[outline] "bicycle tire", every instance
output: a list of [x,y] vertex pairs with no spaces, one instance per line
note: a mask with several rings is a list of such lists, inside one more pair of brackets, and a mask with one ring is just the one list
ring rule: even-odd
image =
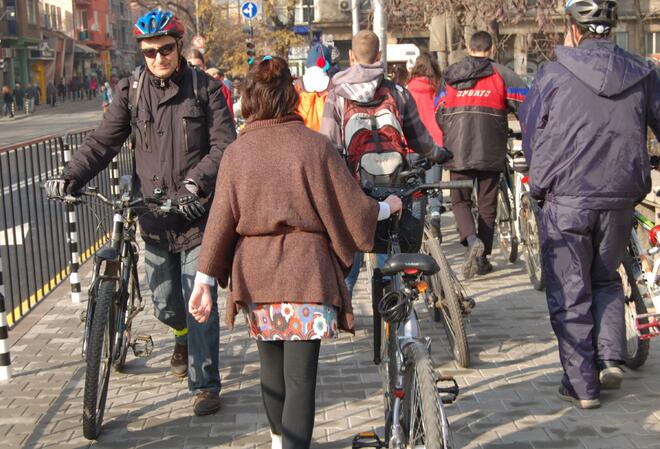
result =
[[541,247],[538,224],[535,211],[536,206],[529,196],[525,194],[521,199],[520,229],[523,234],[525,258],[525,266],[533,288],[538,291],[543,291],[545,288],[545,281],[543,273],[541,255]]
[[391,395],[395,387],[396,371],[396,364],[392,362],[395,353],[394,349],[396,344],[396,330],[392,328],[393,324],[388,324],[381,320],[383,325],[382,334],[382,354],[384,355],[381,362],[381,377],[383,385],[384,394],[385,430],[385,441],[389,441],[392,434],[392,415],[394,403],[394,397]]
[[[643,278],[641,278],[642,269],[635,257],[634,258],[627,249],[622,263],[627,280],[624,290],[626,294],[625,311],[624,317],[626,328],[626,358],[625,362],[626,366],[632,369],[639,369],[647,360],[650,348],[650,340],[642,340],[636,328],[635,315],[648,313],[647,308],[643,300],[644,296],[650,294]],[[643,324],[647,323],[648,319],[641,319]],[[643,333],[649,333],[646,329]]]
[[405,394],[402,405],[402,425],[406,432],[406,448],[424,447],[426,449],[452,449],[452,439],[448,421],[443,404],[438,394],[435,375],[427,349],[419,342],[415,341],[407,345],[404,349],[404,359],[407,368],[404,377],[404,388]]
[[502,177],[497,194],[497,199],[496,220],[495,225],[497,230],[498,244],[504,257],[508,262],[513,263],[518,259],[518,243],[515,234],[515,228],[510,199],[510,188],[506,182]]
[[[112,304],[115,292],[115,282],[106,280],[100,280],[99,285],[90,295],[96,296],[89,299],[95,301],[94,315],[91,322],[91,330],[86,352],[86,366],[83,401],[83,435],[90,440],[94,440],[99,436],[102,424],[112,362],[114,329],[114,308]],[[105,360],[105,366],[101,366]]]
[[438,307],[438,299],[440,304],[441,321],[446,333],[454,359],[461,367],[466,368],[470,366],[470,352],[463,317],[461,302],[462,297],[460,285],[438,243],[435,239],[427,239],[425,249],[428,253],[439,265],[440,271],[430,277],[431,281],[431,289],[436,296],[435,306]]

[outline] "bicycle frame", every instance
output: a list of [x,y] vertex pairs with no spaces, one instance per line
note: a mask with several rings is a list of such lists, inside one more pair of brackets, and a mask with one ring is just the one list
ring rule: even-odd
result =
[[[651,339],[660,335],[660,297],[660,257],[655,257],[652,268],[647,257],[648,256],[654,256],[660,252],[660,242],[656,241],[655,245],[646,252],[644,251],[636,231],[637,227],[641,226],[646,232],[653,233],[655,228],[654,223],[636,210],[633,213],[634,225],[631,231],[631,235],[629,247],[632,256],[640,262],[641,274],[650,294],[650,304],[647,298],[642,298],[647,302],[646,306],[649,313],[636,315],[636,327],[641,340],[646,340]],[[642,323],[641,320],[648,320],[648,323]],[[646,331],[643,335],[640,331]]]

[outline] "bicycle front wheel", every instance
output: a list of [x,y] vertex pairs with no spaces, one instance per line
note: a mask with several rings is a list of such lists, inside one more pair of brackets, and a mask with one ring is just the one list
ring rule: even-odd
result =
[[406,448],[413,449],[419,448],[432,449],[452,449],[452,439],[446,412],[437,390],[436,380],[429,355],[425,347],[420,342],[412,342],[404,348],[404,362],[407,367],[404,377],[404,388],[405,394],[402,405],[402,422],[406,435]]
[[102,424],[112,363],[113,348],[115,329],[115,316],[113,300],[115,293],[115,282],[103,279],[91,294],[90,301],[95,301],[95,306],[91,323],[91,328],[86,353],[86,367],[83,404],[83,433],[86,439],[94,440],[99,436]]
[[431,237],[428,229],[425,229],[425,236],[423,244],[423,251],[434,259],[440,267],[440,271],[430,277],[432,301],[440,313],[440,319],[444,328],[455,360],[462,367],[467,368],[470,364],[470,355],[461,304],[463,297],[460,281],[456,277],[441,249],[437,240]]
[[[632,369],[638,369],[644,364],[648,357],[650,346],[650,342],[648,339],[642,340],[640,334],[637,329],[637,315],[648,313],[647,308],[644,302],[643,295],[650,295],[642,274],[642,268],[636,258],[627,251],[622,264],[625,276],[625,280],[622,276],[625,299],[625,314],[624,314],[626,333],[626,358],[625,362],[626,366]],[[640,319],[641,324],[647,324],[649,319]],[[643,333],[649,333],[646,329]]]
[[503,255],[510,263],[514,263],[517,259],[518,255],[518,243],[515,234],[514,213],[512,209],[512,205],[510,192],[510,188],[504,179],[501,179],[497,196],[496,227],[498,242]]
[[536,217],[536,203],[527,195],[523,195],[521,202],[520,229],[524,236],[525,265],[531,282],[534,289],[541,291],[545,289],[545,284],[542,267],[541,254],[541,247],[538,224]]

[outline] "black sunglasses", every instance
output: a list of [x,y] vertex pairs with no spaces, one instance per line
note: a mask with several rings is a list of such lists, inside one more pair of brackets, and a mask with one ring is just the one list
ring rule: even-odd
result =
[[149,48],[141,50],[143,55],[147,58],[152,59],[156,58],[157,54],[159,53],[163,56],[167,56],[171,54],[176,48],[176,43],[172,43],[170,44],[164,45],[158,48]]

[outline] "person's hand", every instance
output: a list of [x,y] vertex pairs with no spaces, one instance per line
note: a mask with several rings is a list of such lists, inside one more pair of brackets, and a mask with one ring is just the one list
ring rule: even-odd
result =
[[44,184],[44,189],[49,199],[62,198],[66,196],[67,179],[59,178],[48,179]]
[[401,198],[395,195],[390,195],[383,201],[387,203],[390,209],[390,214],[392,215],[396,213],[400,213],[402,211],[403,205]]
[[453,159],[453,153],[447,149],[436,145],[433,150],[431,154],[426,158],[433,163],[438,164],[442,164],[452,159]]
[[199,198],[195,193],[187,192],[189,193],[182,194],[177,197],[177,201],[180,211],[188,221],[194,221],[202,217],[206,212],[206,210],[199,200]]
[[211,288],[208,284],[196,283],[188,303],[189,312],[198,323],[203,323],[207,321],[212,309],[212,301]]

